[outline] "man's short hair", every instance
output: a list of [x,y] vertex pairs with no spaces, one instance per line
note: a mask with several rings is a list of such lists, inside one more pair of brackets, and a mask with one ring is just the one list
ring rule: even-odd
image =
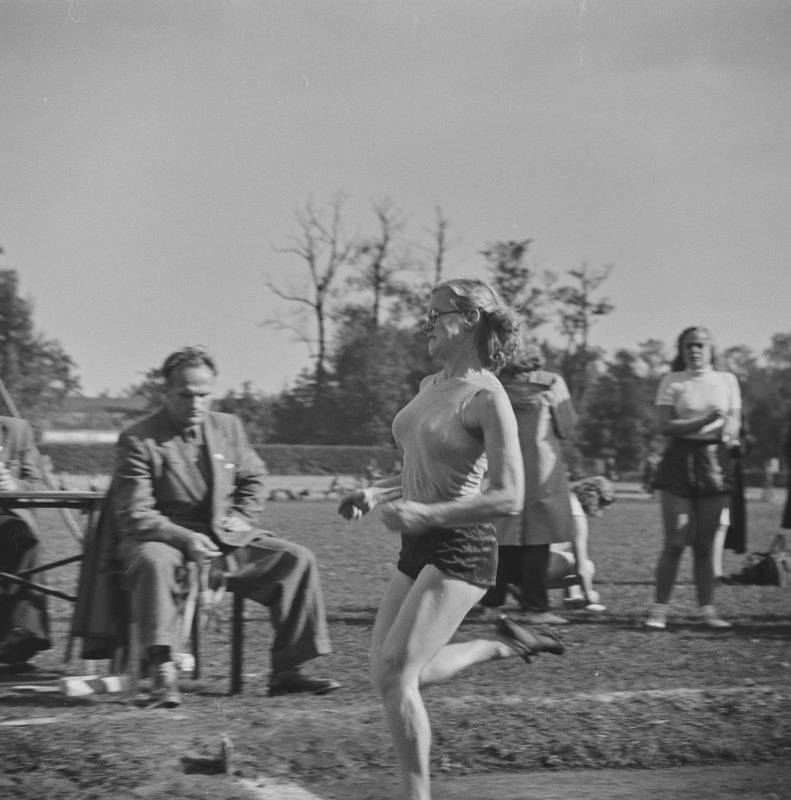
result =
[[209,368],[215,376],[217,373],[217,369],[213,358],[206,347],[202,345],[193,345],[184,347],[170,354],[165,360],[161,369],[161,374],[166,384],[169,383],[172,375],[176,371],[184,368],[205,366]]

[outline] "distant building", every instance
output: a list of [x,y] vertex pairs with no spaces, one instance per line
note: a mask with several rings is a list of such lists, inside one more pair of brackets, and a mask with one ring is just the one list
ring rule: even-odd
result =
[[105,397],[66,397],[58,408],[52,410],[45,424],[39,426],[41,444],[113,444],[117,441],[120,431],[147,413],[149,409],[147,397],[139,396],[125,398]]

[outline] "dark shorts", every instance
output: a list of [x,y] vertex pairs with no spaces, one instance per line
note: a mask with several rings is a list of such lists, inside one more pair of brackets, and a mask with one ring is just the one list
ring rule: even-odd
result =
[[731,493],[733,486],[733,463],[726,447],[721,443],[675,438],[670,441],[659,465],[653,483],[653,487],[683,497],[701,497]]
[[424,566],[431,564],[447,575],[477,586],[485,587],[494,586],[497,569],[497,541],[492,523],[484,523],[479,525],[455,528],[435,528],[420,534],[401,534],[402,545],[397,566],[398,570],[414,581]]

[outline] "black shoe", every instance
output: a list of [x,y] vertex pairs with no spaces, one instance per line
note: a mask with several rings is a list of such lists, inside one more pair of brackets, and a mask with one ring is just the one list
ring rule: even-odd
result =
[[302,675],[298,670],[274,673],[270,676],[268,693],[270,697],[295,693],[310,693],[316,695],[322,695],[341,688],[341,683],[331,679],[315,678]]
[[25,628],[13,628],[0,643],[0,663],[13,664],[23,664],[39,652],[50,648],[50,643],[47,639],[37,636]]
[[498,638],[512,649],[516,651],[525,662],[529,663],[531,657],[543,652],[561,656],[564,652],[565,648],[560,638],[544,628],[518,625],[505,616],[496,623],[495,632]]
[[149,707],[166,708],[170,709],[180,706],[183,702],[179,692],[177,680],[178,671],[174,662],[168,661],[156,665],[154,675],[154,683],[150,699]]

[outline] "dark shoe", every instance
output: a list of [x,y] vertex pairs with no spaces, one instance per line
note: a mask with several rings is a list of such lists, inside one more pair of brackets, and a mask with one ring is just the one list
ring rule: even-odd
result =
[[282,672],[271,674],[269,682],[269,696],[272,697],[286,694],[299,693],[311,693],[315,695],[323,695],[340,688],[341,684],[335,680],[309,677],[303,675],[297,670]]
[[566,649],[560,639],[548,630],[536,627],[518,625],[504,616],[496,623],[495,629],[496,637],[519,654],[525,662],[529,663],[531,657],[543,652],[558,655],[562,655]]
[[155,665],[154,685],[151,697],[151,707],[168,708],[174,708],[179,706],[183,703],[178,689],[177,678],[178,671],[174,662],[170,661]]
[[23,664],[39,652],[50,648],[49,640],[37,636],[25,628],[13,628],[7,635],[0,644],[0,663],[13,664]]

